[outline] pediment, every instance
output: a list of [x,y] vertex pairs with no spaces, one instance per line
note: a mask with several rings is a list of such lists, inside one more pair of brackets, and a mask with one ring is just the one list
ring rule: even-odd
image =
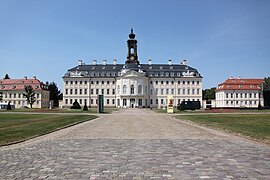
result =
[[145,73],[143,72],[139,72],[132,70],[130,70],[122,74],[122,77],[145,77]]

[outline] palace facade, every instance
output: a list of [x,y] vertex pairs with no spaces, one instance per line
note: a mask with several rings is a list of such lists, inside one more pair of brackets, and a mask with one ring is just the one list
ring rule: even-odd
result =
[[240,77],[236,78],[231,77],[224,82],[218,85],[217,89],[216,90],[216,107],[219,108],[258,108],[259,104],[263,106],[264,104],[262,89],[263,85],[264,79],[246,79]]
[[35,108],[47,108],[49,107],[50,97],[50,93],[47,85],[43,83],[34,76],[33,78],[29,78],[25,77],[22,79],[0,79],[0,93],[2,97],[2,101],[3,103],[7,103],[9,102],[15,105],[15,108],[30,107],[30,106],[23,95],[24,92],[25,94],[25,87],[26,85],[30,85],[32,86],[35,93],[35,101],[32,107]]
[[126,107],[130,108],[141,107],[165,107],[167,104],[167,95],[173,95],[173,105],[176,106],[183,101],[198,101],[202,102],[202,77],[198,71],[198,70],[187,65],[187,61],[184,60],[178,64],[173,64],[172,60],[168,60],[168,64],[153,64],[152,60],[148,60],[148,64],[140,64],[137,51],[137,41],[132,29],[127,42],[128,49],[127,58],[124,64],[118,64],[116,59],[114,59],[112,64],[108,64],[106,59],[99,65],[95,59],[92,64],[86,64],[80,59],[78,65],[68,70],[63,77],[63,107],[70,107],[76,100],[80,105],[97,106],[97,96],[102,94],[104,97],[104,107]]

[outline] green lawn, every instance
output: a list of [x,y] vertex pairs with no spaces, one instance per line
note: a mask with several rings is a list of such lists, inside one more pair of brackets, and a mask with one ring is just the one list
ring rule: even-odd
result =
[[226,114],[218,115],[212,114],[210,115],[204,115],[176,116],[176,118],[189,120],[199,124],[204,125],[211,127],[216,128],[235,133],[239,133],[245,136],[248,136],[254,139],[268,143],[270,143],[270,114],[251,114],[247,115],[243,114],[234,114],[236,115],[230,114]]
[[41,114],[35,114],[31,115],[27,114],[0,114],[0,146],[22,141],[26,140],[30,138],[46,134],[57,130],[63,128],[83,122],[96,118],[96,116],[90,115],[63,115]]

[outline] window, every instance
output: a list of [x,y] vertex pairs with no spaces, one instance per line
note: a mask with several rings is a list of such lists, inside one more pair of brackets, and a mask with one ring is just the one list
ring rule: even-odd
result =
[[238,98],[238,93],[236,93],[236,98]]
[[195,93],[195,89],[192,89],[192,95],[196,94]]
[[150,84],[153,84],[152,80],[151,82],[150,80]]
[[257,96],[256,92],[255,94],[254,92],[254,98],[258,97]]
[[231,93],[231,98],[233,98],[233,93]]
[[70,95],[74,94],[73,93],[73,89],[70,89]]
[[112,89],[112,94],[115,95],[115,89]]
[[91,80],[91,84],[94,84],[93,80],[92,82]]
[[75,84],[77,84],[77,81],[75,81]]
[[171,84],[174,84],[174,81],[171,81]]
[[174,94],[174,89],[172,87],[171,92],[171,94]]
[[68,99],[65,99],[65,104],[68,104]]
[[188,89],[187,93],[189,96],[190,93],[190,89]]
[[99,83],[99,81],[96,81],[97,86]]
[[142,85],[138,85],[138,94],[142,94]]
[[162,87],[161,89],[161,95],[163,95],[163,93],[164,89]]
[[98,96],[99,92],[99,89],[96,89],[96,93]]
[[229,93],[226,93],[226,97],[227,99],[229,95],[227,94]]
[[127,92],[127,86],[125,85],[123,85],[123,94],[126,94]]
[[76,95],[78,90],[76,88],[75,91],[75,95]]
[[83,82],[86,84],[87,84],[87,81]]
[[130,88],[130,94],[134,94],[134,85],[131,85]]
[[190,83],[190,81],[187,81],[188,86]]
[[178,95],[180,95],[181,90],[182,89],[178,88]]
[[107,84],[110,84],[110,81],[107,81]]
[[197,81],[197,85],[201,84],[199,83],[201,82]]
[[117,89],[117,94],[120,94],[120,86],[118,84]]
[[178,84],[180,84],[180,81],[178,81]]
[[200,93],[200,89],[197,89],[197,95],[201,94]]
[[[123,99],[123,106],[126,106],[127,104],[127,100],[125,99]],[[124,86],[125,86],[125,85],[124,84]]]
[[73,81],[70,81],[70,84],[73,84]]
[[120,106],[120,99],[117,99],[117,106]]
[[185,89],[183,88],[182,94],[185,95]]
[[158,84],[158,81],[156,81],[156,84]]
[[79,104],[82,105],[82,99],[79,99]]
[[195,81],[192,81],[193,86],[195,83]]
[[73,104],[73,100],[71,98],[70,100],[70,104]]
[[21,94],[19,92],[18,97],[19,98],[21,98]]
[[92,105],[94,101],[92,100],[94,99],[91,99],[91,103]]
[[79,90],[80,96],[82,93],[82,89]]
[[40,95],[41,94],[37,94],[37,99],[39,99]]
[[154,94],[153,93],[153,89],[150,89],[150,95]]
[[104,89],[101,89],[101,94],[104,95]]
[[111,94],[110,93],[110,89],[107,89],[107,95]]
[[82,84],[82,81],[80,81],[80,84]]
[[110,103],[110,99],[107,99],[107,105],[111,104]]
[[158,99],[156,99],[156,103],[158,106]]
[[93,94],[93,89],[91,89],[91,94]]
[[247,93],[245,93],[245,98],[247,98]]
[[65,89],[65,94],[68,94],[68,89]]
[[169,89],[167,87],[166,92],[167,96],[169,93]]
[[252,98],[252,93],[250,93],[249,96],[249,98]]
[[241,94],[240,92],[240,98],[244,97],[243,96],[242,92]]
[[161,84],[163,84],[163,81],[161,81]]
[[185,81],[183,81],[183,84],[185,84]]
[[84,89],[84,93],[86,96],[87,92],[87,89]]
[[161,104],[165,103],[164,102],[163,98],[162,100],[161,98]]
[[[68,83],[68,81],[66,81],[66,86]],[[66,102],[66,104],[67,104],[67,103]]]
[[158,89],[154,89],[156,90],[156,96],[158,93]]
[[166,81],[166,84],[169,84],[169,81]]
[[115,81],[112,81],[112,84],[115,84]]
[[114,106],[115,102],[115,99],[112,99],[112,103]]

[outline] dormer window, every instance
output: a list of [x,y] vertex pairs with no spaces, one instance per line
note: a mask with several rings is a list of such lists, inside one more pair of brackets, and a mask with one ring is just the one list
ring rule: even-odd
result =
[[149,66],[149,69],[152,69],[152,66]]
[[93,70],[96,68],[93,66],[92,69]]
[[160,69],[163,69],[163,66],[160,66]]
[[170,66],[170,69],[173,69],[173,66]]
[[102,69],[105,69],[105,66],[103,66]]

